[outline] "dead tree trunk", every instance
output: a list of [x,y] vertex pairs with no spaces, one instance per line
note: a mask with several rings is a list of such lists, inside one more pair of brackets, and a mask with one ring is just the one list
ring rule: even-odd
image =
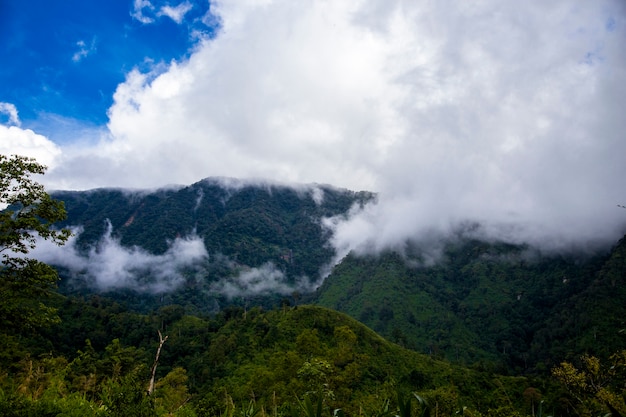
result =
[[151,376],[148,389],[148,395],[152,395],[153,391],[154,391],[155,379],[156,370],[162,347],[165,342],[168,338],[168,336],[163,337],[159,329],[158,331],[159,339],[159,346],[158,346],[154,362],[151,369]]

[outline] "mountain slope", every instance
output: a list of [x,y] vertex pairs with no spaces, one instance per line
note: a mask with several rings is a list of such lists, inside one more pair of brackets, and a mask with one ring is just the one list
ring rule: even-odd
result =
[[[626,311],[624,238],[610,254],[584,255],[544,255],[524,246],[451,237],[435,264],[424,264],[419,253],[402,256],[391,251],[374,256],[348,256],[339,264],[316,292],[310,293],[334,253],[328,242],[329,232],[322,227],[321,218],[345,214],[354,204],[364,204],[375,197],[371,193],[340,190],[325,186],[292,187],[246,183],[234,180],[208,179],[189,186],[152,191],[98,190],[86,192],[56,192],[54,196],[65,201],[68,212],[67,224],[83,227],[74,247],[86,260],[79,269],[62,269],[64,293],[104,292],[139,311],[148,312],[169,304],[181,305],[188,313],[216,312],[228,305],[267,307],[304,301],[345,312],[391,340],[422,353],[466,364],[483,363],[499,366],[501,372],[547,372],[554,364],[587,352],[605,357],[623,346]],[[178,268],[170,267],[187,255],[172,250],[178,240],[188,238],[200,243],[208,254]],[[120,265],[108,272],[121,277],[111,286],[94,286],[94,276],[119,261]],[[124,253],[121,261],[107,255],[105,245],[113,245],[112,255]],[[107,226],[111,236],[107,241]]]
[[[278,415],[297,415],[297,398],[322,396],[325,407],[331,410],[341,408],[349,415],[358,415],[364,411],[370,413],[380,409],[385,399],[389,399],[395,404],[397,392],[417,391],[442,415],[453,415],[462,405],[474,410],[502,409],[508,411],[525,410],[523,392],[532,383],[525,378],[500,376],[488,372],[466,369],[408,350],[389,342],[347,315],[316,306],[303,305],[265,312],[258,308],[247,311],[241,308],[229,307],[212,319],[188,316],[174,306],[166,307],[148,316],[129,313],[116,304],[96,299],[86,303],[79,300],[66,299],[59,307],[64,321],[48,335],[52,346],[64,346],[68,352],[79,349],[78,358],[82,361],[88,351],[91,368],[100,369],[100,379],[112,371],[105,366],[110,362],[109,352],[117,352],[123,364],[132,352],[135,367],[149,365],[155,346],[157,328],[168,338],[161,353],[158,372],[159,380],[178,368],[185,369],[192,405],[200,415],[219,415],[230,403],[243,408],[253,400],[257,408],[278,409]],[[86,347],[78,340],[71,346],[66,344],[77,334],[77,328],[92,342]],[[91,369],[83,362],[77,362],[82,368]],[[89,395],[96,396],[98,391],[92,388]],[[71,376],[76,380],[82,380],[79,374]],[[131,366],[120,372],[131,372]],[[77,369],[74,361],[69,369]],[[113,337],[119,340],[110,344]]]
[[606,357],[624,345],[624,335],[619,333],[626,313],[624,239],[609,254],[592,257],[570,256],[541,256],[521,247],[468,240],[448,244],[440,261],[434,266],[410,266],[406,259],[395,253],[386,253],[376,257],[361,258],[349,256],[338,265],[317,292],[315,299],[320,305],[346,312],[392,340],[421,352],[437,354],[448,359],[472,363],[477,361],[500,362],[502,371],[546,370],[563,359],[570,359],[586,352]]
[[[87,291],[92,287],[102,290],[129,288],[144,293],[187,291],[185,298],[196,298],[203,293],[208,299],[197,303],[213,308],[212,297],[240,297],[253,298],[258,295],[287,294],[302,288],[307,289],[320,279],[320,270],[331,261],[335,251],[327,244],[328,232],[321,225],[322,218],[343,214],[354,204],[363,204],[374,197],[371,193],[358,193],[326,186],[313,185],[295,187],[272,184],[255,184],[227,179],[206,179],[190,186],[150,191],[109,190],[105,189],[82,192],[55,192],[53,197],[65,201],[68,217],[63,226],[80,226],[75,245],[77,257],[85,260],[77,268],[62,259],[51,262],[64,266],[65,292],[71,286]],[[189,243],[199,243],[206,255],[202,255],[196,244],[193,262],[183,262],[188,254],[177,247]],[[167,276],[157,278],[167,274],[148,265],[152,260],[162,271],[180,260],[181,266]],[[103,270],[111,270],[111,277],[100,279]],[[105,259],[109,246],[112,259]]]

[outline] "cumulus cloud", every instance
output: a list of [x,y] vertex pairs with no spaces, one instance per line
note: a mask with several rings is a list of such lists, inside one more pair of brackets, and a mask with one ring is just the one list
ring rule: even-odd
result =
[[133,5],[133,10],[131,16],[137,20],[142,23],[147,24],[154,22],[154,19],[150,17],[145,15],[146,9],[149,13],[154,10],[154,7],[150,1],[151,0],[134,0]]
[[76,239],[82,230],[74,229],[75,234],[64,247],[58,247],[47,241],[39,242],[37,248],[32,251],[32,256],[42,261],[65,268],[70,271],[72,276],[101,290],[128,288],[143,292],[157,293],[175,289],[184,279],[184,272],[191,275],[202,273],[202,264],[208,259],[208,254],[201,238],[192,235],[185,238],[178,238],[171,243],[167,251],[160,255],[151,254],[141,248],[134,246],[129,248],[121,246],[119,240],[112,236],[112,228],[109,223],[106,233],[97,245],[86,252],[79,250],[76,245]]
[[155,22],[159,18],[164,16],[172,19],[175,23],[180,24],[182,23],[187,13],[193,9],[193,4],[187,0],[175,6],[171,6],[170,4],[165,4],[159,7],[159,1],[153,2],[149,0],[134,0],[131,16],[143,24],[150,24]]
[[[448,231],[465,221],[480,222],[482,235],[557,247],[615,239],[624,233],[624,214],[615,205],[624,201],[626,119],[622,114],[626,104],[626,11],[622,0],[579,1],[559,0],[551,2],[533,0],[513,5],[493,0],[451,6],[447,3],[418,1],[306,1],[269,0],[261,2],[212,2],[210,14],[220,19],[221,30],[213,39],[201,39],[189,58],[146,74],[134,69],[118,87],[109,114],[109,134],[95,145],[76,150],[50,176],[51,182],[63,180],[75,189],[94,184],[151,187],[169,183],[191,183],[200,178],[217,175],[328,183],[359,190],[366,189],[379,192],[379,202],[346,218],[329,221],[337,249],[364,251],[396,246],[405,241]],[[146,0],[135,0],[135,12],[160,10]]]
[[0,154],[11,155],[21,155],[35,158],[38,162],[53,168],[62,152],[59,146],[44,136],[36,133],[33,130],[20,128],[20,121],[18,117],[18,112],[15,106],[9,103],[0,103],[0,112],[8,115],[9,119],[7,124],[0,124]]

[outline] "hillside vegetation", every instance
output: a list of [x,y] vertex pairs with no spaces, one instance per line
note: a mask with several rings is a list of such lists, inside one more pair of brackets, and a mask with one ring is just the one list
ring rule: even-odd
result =
[[95,247],[110,225],[114,234],[125,247],[138,246],[154,254],[163,254],[175,238],[196,235],[201,237],[209,253],[224,255],[241,264],[256,268],[270,260],[282,268],[289,277],[304,275],[316,280],[321,266],[329,262],[334,252],[326,244],[329,233],[322,228],[320,219],[346,213],[353,204],[363,204],[373,198],[372,193],[362,192],[358,193],[328,186],[303,186],[299,189],[278,185],[252,185],[234,180],[206,179],[190,186],[158,190],[151,192],[108,189],[101,189],[83,192],[56,192],[52,196],[65,202],[68,219],[60,226],[81,226],[82,230],[78,238],[78,244],[84,250]]
[[620,241],[608,255],[584,256],[540,256],[524,247],[463,240],[448,244],[439,262],[431,267],[409,266],[411,260],[394,253],[385,253],[377,257],[347,257],[333,272],[316,294],[315,302],[347,313],[394,341],[412,349],[468,364],[479,362],[494,364],[501,373],[545,372],[564,358],[570,360],[585,352],[605,357],[622,348],[626,340],[624,319],[626,315],[626,238]]
[[[2,367],[10,372],[0,378],[0,405],[23,410],[39,410],[44,415],[54,415],[76,404],[87,415],[105,415],[113,410],[145,410],[155,410],[159,413],[176,412],[180,415],[223,415],[230,409],[243,409],[251,407],[268,415],[298,416],[303,413],[298,401],[321,401],[328,414],[339,407],[348,415],[371,415],[388,405],[393,410],[398,404],[398,391],[403,400],[411,392],[417,392],[440,415],[451,415],[462,409],[512,413],[529,411],[523,392],[531,385],[526,378],[503,377],[488,372],[465,369],[403,348],[389,342],[348,316],[316,306],[290,307],[264,312],[257,308],[248,311],[238,308],[229,308],[212,319],[185,315],[181,308],[169,305],[148,316],[135,314],[110,301],[94,298],[88,302],[60,297],[57,302],[63,323],[42,334],[8,338],[3,346]],[[157,370],[156,390],[153,397],[144,397],[158,340],[157,329],[166,337]],[[79,334],[87,339],[79,342]]]
[[[479,364],[505,374],[546,373],[562,359],[572,360],[585,352],[606,358],[624,346],[626,307],[626,270],[624,238],[608,253],[543,254],[525,246],[475,240],[462,233],[438,243],[442,252],[435,262],[425,263],[419,246],[402,255],[390,251],[374,256],[348,256],[332,269],[323,284],[315,293],[308,293],[334,255],[327,230],[321,225],[324,218],[345,215],[353,205],[362,205],[376,198],[372,193],[357,193],[325,186],[302,186],[298,189],[277,185],[255,185],[234,180],[208,179],[189,186],[155,191],[99,190],[84,192],[57,192],[54,197],[65,200],[68,217],[64,225],[81,226],[76,245],[84,254],[97,247],[110,223],[113,235],[123,247],[140,247],[154,254],[164,253],[175,237],[194,235],[200,237],[210,257],[202,264],[182,273],[185,279],[165,292],[141,291],[141,280],[151,280],[149,269],[134,287],[93,288],[89,279],[77,272],[61,270],[63,293],[85,295],[102,291],[134,310],[147,313],[167,304],[182,305],[187,313],[199,314],[214,313],[229,305],[274,307],[283,303],[310,302],[346,313],[398,344],[419,352],[466,365]],[[257,275],[262,282],[263,274],[276,273],[285,282],[281,292],[251,288],[238,294],[224,292],[215,283],[236,282],[242,272],[271,265]]]
[[[350,208],[373,201],[375,195],[321,186],[288,187],[209,179],[190,186],[153,191],[102,190],[54,193],[54,197],[65,201],[68,217],[61,225],[74,227],[79,232],[65,259],[57,258],[61,284],[48,307],[62,319],[38,330],[0,326],[0,414],[12,416],[134,415],[225,416],[301,416],[482,415],[489,416],[550,415],[625,415],[624,386],[626,379],[626,237],[608,252],[591,254],[545,255],[528,247],[476,240],[462,233],[439,244],[442,256],[425,263],[423,248],[413,247],[401,254],[390,251],[373,256],[349,255],[336,265],[316,291],[311,291],[335,256],[323,218],[347,215]],[[207,251],[195,264],[177,270],[169,266],[185,253],[172,251],[177,239],[198,239]],[[117,285],[98,285],[98,274],[110,266]],[[154,393],[146,394],[154,370]],[[158,364],[154,369],[159,340],[162,344]],[[78,270],[68,261],[82,257]],[[154,286],[160,278],[172,285]],[[155,258],[158,266],[145,266]]]

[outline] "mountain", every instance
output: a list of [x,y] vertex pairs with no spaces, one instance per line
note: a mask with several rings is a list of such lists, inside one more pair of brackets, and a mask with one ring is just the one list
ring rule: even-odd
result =
[[625,341],[626,293],[626,237],[607,254],[585,255],[544,255],[534,252],[527,247],[465,239],[448,242],[440,261],[433,265],[422,266],[396,253],[388,252],[375,257],[348,256],[333,271],[316,294],[315,302],[320,305],[346,312],[386,337],[412,349],[467,364],[480,362],[497,363],[501,372],[545,372],[565,358],[571,360],[585,353],[607,357],[623,347]]
[[[316,185],[290,186],[247,182],[229,179],[206,179],[190,186],[148,191],[102,189],[83,192],[55,192],[54,197],[64,201],[68,212],[66,226],[79,226],[72,256],[56,257],[63,279],[61,289],[66,294],[104,293],[140,312],[151,312],[165,305],[181,305],[187,313],[214,313],[232,304],[247,308],[258,305],[268,308],[281,304],[312,303],[349,314],[389,339],[408,348],[443,359],[466,364],[482,364],[503,373],[545,373],[561,360],[575,358],[584,352],[605,357],[623,347],[626,310],[625,278],[626,274],[626,243],[623,238],[609,253],[544,254],[526,246],[476,240],[461,234],[447,239],[436,262],[426,263],[419,249],[402,254],[391,251],[370,256],[349,255],[331,270],[326,269],[335,254],[329,242],[330,233],[323,225],[323,218],[346,215],[351,207],[374,201],[376,195]],[[69,260],[82,259],[78,267]]]
[[[60,266],[64,291],[112,290],[132,298],[139,294],[172,300],[211,311],[235,298],[258,299],[258,294],[266,298],[289,295],[295,291],[309,291],[319,281],[321,272],[335,254],[328,244],[329,233],[322,225],[323,218],[344,214],[355,204],[363,204],[375,197],[372,193],[356,192],[319,185],[287,186],[276,184],[254,184],[230,179],[210,178],[189,186],[149,191],[135,191],[115,189],[100,189],[82,192],[60,191],[53,193],[54,198],[64,201],[68,216],[62,226],[77,228],[77,239],[72,245],[76,261],[73,265],[65,254],[49,261]],[[168,276],[162,270],[178,265]],[[125,278],[113,278],[107,275],[116,274]],[[146,302],[136,299],[132,303],[141,304]]]
[[[287,415],[482,415],[542,415],[542,406],[554,415],[597,415],[626,410],[623,400],[626,324],[626,236],[607,253],[544,254],[528,246],[473,239],[471,233],[459,233],[436,242],[436,250],[408,243],[401,253],[390,251],[361,257],[352,252],[330,269],[335,254],[323,219],[347,214],[351,208],[375,201],[375,194],[315,185],[297,187],[209,178],[190,186],[148,191],[104,190],[53,193],[65,203],[74,237],[65,247],[53,249],[41,243],[33,253],[58,267],[62,277],[60,292],[51,292],[48,302],[62,320],[39,330],[11,329],[0,333],[0,409],[15,415]],[[148,381],[154,379],[155,390],[147,396]]]

